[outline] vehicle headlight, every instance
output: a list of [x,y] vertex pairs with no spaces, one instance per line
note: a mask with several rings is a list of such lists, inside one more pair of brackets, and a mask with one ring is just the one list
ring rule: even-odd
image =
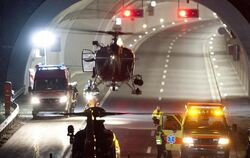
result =
[[39,104],[40,103],[40,99],[37,97],[33,96],[31,99],[31,104]]
[[88,102],[93,99],[94,99],[94,96],[90,93],[86,93],[86,98],[87,102]]
[[68,97],[67,96],[64,96],[60,97],[60,98],[59,102],[62,103],[64,103],[68,101]]
[[193,144],[193,138],[191,137],[184,137],[183,139],[183,143],[186,144]]
[[229,144],[229,139],[227,138],[219,138],[218,144],[221,145],[225,145]]

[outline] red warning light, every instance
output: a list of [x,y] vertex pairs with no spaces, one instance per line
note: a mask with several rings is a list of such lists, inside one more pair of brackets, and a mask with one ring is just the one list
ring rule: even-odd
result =
[[125,10],[124,9],[123,15],[126,17],[130,17],[132,13],[131,14],[131,10],[127,10],[129,9]]
[[182,10],[180,9],[178,13],[179,17],[187,17],[187,11],[186,10]]
[[197,9],[192,9],[188,8],[186,9],[178,9],[178,17],[181,18],[198,18],[199,16],[199,10]]

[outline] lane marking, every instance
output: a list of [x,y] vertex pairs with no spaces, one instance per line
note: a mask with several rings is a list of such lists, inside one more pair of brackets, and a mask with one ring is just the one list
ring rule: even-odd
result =
[[150,146],[148,146],[147,151],[146,153],[149,154],[151,153],[152,147]]

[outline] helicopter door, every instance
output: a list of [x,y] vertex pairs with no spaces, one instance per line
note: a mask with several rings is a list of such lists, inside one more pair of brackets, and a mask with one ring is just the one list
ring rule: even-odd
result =
[[82,54],[82,68],[83,72],[88,72],[93,71],[93,69],[95,65],[95,56],[94,52],[88,49],[83,49]]
[[164,115],[163,118],[162,127],[164,138],[166,144],[165,145],[166,150],[175,151],[180,151],[181,146],[182,142],[183,132],[182,133],[182,128],[181,124],[182,120],[180,116],[176,114],[171,114],[169,115]]

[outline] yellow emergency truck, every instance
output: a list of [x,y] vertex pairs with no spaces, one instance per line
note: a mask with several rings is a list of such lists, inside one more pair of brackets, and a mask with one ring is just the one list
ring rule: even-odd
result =
[[228,158],[229,157],[230,143],[229,135],[230,129],[227,124],[226,119],[224,113],[225,108],[223,104],[217,103],[188,103],[186,106],[186,111],[184,115],[178,114],[168,114],[164,113],[161,118],[159,126],[161,131],[163,132],[163,136],[164,140],[160,141],[161,137],[156,135],[156,142],[164,142],[166,151],[169,153],[172,151],[176,151],[181,153],[181,158],[186,158],[198,156],[212,156]]
[[183,140],[182,138],[183,143],[181,147],[181,158],[186,158],[196,156],[211,156],[229,158],[230,144],[230,128],[227,123],[224,112],[225,108],[223,104],[217,103],[188,103],[186,106],[187,111],[186,111],[182,125],[183,127]]

